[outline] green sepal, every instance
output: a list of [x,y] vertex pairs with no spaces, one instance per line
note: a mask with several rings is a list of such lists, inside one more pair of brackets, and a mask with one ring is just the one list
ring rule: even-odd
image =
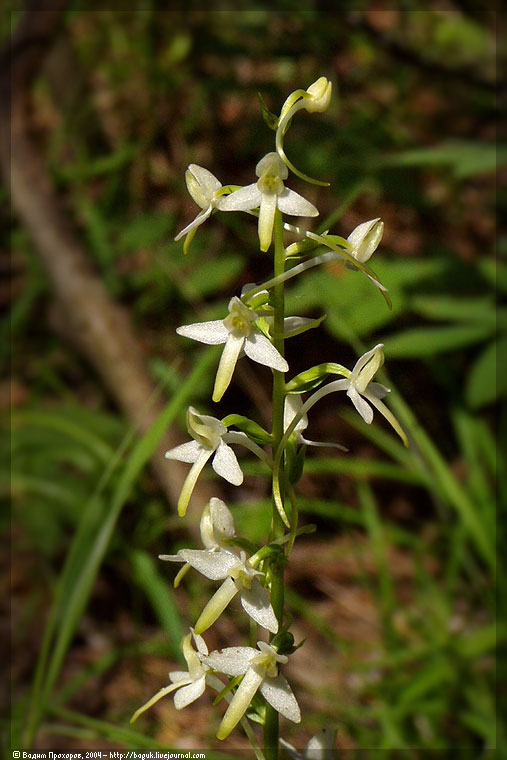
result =
[[241,431],[247,434],[250,439],[259,444],[263,445],[267,445],[271,444],[272,439],[269,433],[257,423],[244,416],[235,414],[231,414],[222,419],[222,422],[227,428],[233,425]]
[[322,322],[327,318],[326,313],[320,317],[313,320],[306,325],[296,329],[284,334],[284,338],[287,339],[298,336],[309,330],[319,327]]
[[334,363],[327,362],[313,367],[298,374],[286,385],[286,392],[289,394],[300,394],[315,389],[324,381],[329,374],[340,375],[346,377],[350,376],[350,371],[341,365]]
[[[287,476],[291,485],[296,486],[303,474],[306,452],[306,445],[302,445],[298,450],[294,446],[294,454],[288,456]],[[286,454],[290,451],[291,447],[290,442],[286,450]]]
[[296,649],[294,637],[288,630],[282,630],[274,636],[270,643],[277,651],[280,655],[288,655],[293,653]]
[[258,92],[259,101],[260,101],[261,110],[264,121],[268,127],[274,131],[276,131],[278,127],[279,119],[277,116],[268,109],[260,92]]
[[227,685],[225,685],[223,689],[216,696],[213,701],[213,706],[217,705],[225,696],[228,693],[241,682],[243,676],[237,676],[232,678]]

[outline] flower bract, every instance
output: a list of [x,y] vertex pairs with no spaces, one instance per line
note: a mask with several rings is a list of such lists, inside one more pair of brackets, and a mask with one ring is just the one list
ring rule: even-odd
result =
[[287,655],[279,655],[274,647],[264,642],[257,642],[258,650],[251,647],[232,647],[213,652],[208,656],[201,656],[201,660],[213,670],[231,676],[244,676],[224,716],[217,733],[217,738],[225,739],[241,719],[248,708],[255,694],[259,690],[269,704],[283,716],[297,724],[301,719],[299,707],[294,695],[286,679],[279,671],[279,665],[287,663],[288,659]]
[[215,402],[219,402],[230,383],[238,359],[242,351],[251,359],[261,364],[282,372],[288,371],[288,365],[286,361],[268,339],[255,327],[254,322],[259,318],[258,314],[247,306],[237,297],[233,297],[229,303],[229,315],[223,320],[216,320],[177,327],[177,334],[211,345],[225,344],[218,368],[212,397]]
[[227,211],[235,210],[248,211],[259,208],[259,218],[258,229],[261,251],[267,251],[271,243],[273,231],[274,218],[276,209],[288,215],[308,217],[317,216],[319,212],[315,206],[297,193],[285,187],[283,182],[288,176],[287,168],[276,152],[272,152],[263,157],[256,166],[256,175],[260,178],[257,182],[246,186],[230,194],[221,201],[220,208]]

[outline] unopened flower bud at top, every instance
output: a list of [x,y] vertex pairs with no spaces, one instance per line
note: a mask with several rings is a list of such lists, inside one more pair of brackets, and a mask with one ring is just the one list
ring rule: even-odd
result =
[[358,225],[347,238],[348,241],[352,247],[351,253],[357,261],[364,263],[370,258],[379,245],[383,236],[384,224],[379,217]]
[[308,112],[323,112],[327,110],[330,104],[332,93],[332,83],[325,77],[321,77],[306,89],[306,93],[312,97],[303,99],[304,107]]

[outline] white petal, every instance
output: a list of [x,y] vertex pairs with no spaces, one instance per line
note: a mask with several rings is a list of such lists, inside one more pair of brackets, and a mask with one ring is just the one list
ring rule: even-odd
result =
[[244,336],[238,337],[230,333],[228,333],[217,371],[212,397],[213,401],[217,402],[221,400],[231,381],[233,373],[245,340]]
[[194,629],[191,628],[192,635],[199,654],[202,655],[207,656],[209,652],[208,653],[208,648],[202,636],[195,633]]
[[222,580],[227,577],[228,570],[240,563],[237,556],[231,552],[224,550],[219,551],[207,550],[202,550],[182,549],[179,553],[182,558],[196,570],[212,580]]
[[201,446],[199,456],[193,464],[183,484],[180,494],[177,506],[177,510],[180,517],[184,517],[197,480],[206,463],[213,453],[213,449],[206,449]]
[[271,243],[274,223],[274,217],[277,205],[277,200],[278,196],[275,194],[262,193],[259,215],[258,226],[258,231],[261,251],[267,251]]
[[194,229],[203,224],[210,215],[212,211],[212,206],[210,205],[196,216],[192,222],[191,222],[176,235],[174,239],[176,241],[178,241],[184,236]]
[[164,457],[167,459],[175,460],[187,463],[194,463],[203,449],[203,446],[196,441],[191,441],[180,445],[166,452]]
[[347,394],[351,400],[354,405],[356,409],[363,419],[367,424],[371,424],[373,420],[373,411],[370,406],[362,397],[357,391],[354,386],[351,385],[348,390]]
[[169,680],[173,683],[177,684],[175,683],[186,682],[182,685],[188,684],[192,680],[189,675],[188,671],[174,671],[169,674]]
[[223,583],[206,605],[196,623],[194,629],[199,635],[207,630],[220,616],[230,602],[239,591],[231,577],[228,577]]
[[273,345],[266,336],[262,335],[259,331],[255,330],[245,340],[244,349],[246,355],[253,360],[261,364],[272,368],[281,372],[287,372],[289,367],[286,361],[279,352]]
[[175,555],[157,555],[160,560],[172,562],[185,562],[185,561],[179,552]]
[[224,716],[217,732],[217,738],[224,739],[228,736],[243,716],[248,708],[264,677],[262,670],[253,667],[248,669],[229,706]]
[[233,537],[235,534],[235,530],[233,517],[225,502],[218,498],[212,497],[209,503],[211,519],[215,536],[219,539],[224,539]]
[[212,466],[216,473],[232,484],[238,486],[242,484],[243,480],[243,475],[235,454],[231,448],[225,443],[221,441],[212,462]]
[[390,389],[383,385],[377,382],[370,382],[367,387],[368,394],[380,399],[384,398],[390,393]]
[[207,322],[196,323],[179,327],[175,331],[180,335],[210,345],[218,345],[226,342],[229,333],[222,320],[215,320]]
[[317,216],[319,213],[318,209],[311,203],[294,191],[286,188],[278,197],[277,205],[280,211],[289,215],[296,216],[310,217]]
[[190,684],[179,689],[174,696],[174,703],[177,710],[180,710],[187,706],[199,698],[205,692],[205,675],[203,674],[199,679]]
[[212,651],[208,657],[200,658],[203,662],[214,670],[229,676],[239,676],[245,674],[250,666],[252,658],[259,655],[259,651],[251,647],[230,647],[217,651]]
[[281,673],[277,677],[273,678],[266,677],[260,688],[262,694],[268,703],[278,711],[284,717],[294,722],[299,723],[301,719],[300,709],[293,693],[285,677]]
[[250,589],[244,588],[241,592],[241,603],[244,609],[251,618],[264,628],[273,633],[278,633],[278,622],[270,602],[270,598],[266,589],[262,587],[258,580],[254,579]]
[[216,203],[216,207],[220,210],[225,211],[248,211],[258,207],[261,203],[262,195],[257,186],[257,182],[241,188],[220,200]]
[[302,328],[311,323],[316,321],[311,318],[306,318],[295,316],[292,317],[288,317],[284,319],[284,334],[287,334],[295,330]]
[[204,196],[210,201],[215,192],[221,189],[222,183],[208,170],[195,164],[190,164],[188,168],[197,181]]

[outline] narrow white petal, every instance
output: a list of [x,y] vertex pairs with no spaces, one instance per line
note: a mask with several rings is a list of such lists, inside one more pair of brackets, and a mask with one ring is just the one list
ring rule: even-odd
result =
[[317,216],[319,213],[318,209],[311,203],[296,192],[286,188],[278,197],[278,203],[277,203],[279,210],[286,214],[294,216],[311,217]]
[[257,183],[253,183],[242,188],[221,199],[216,203],[216,207],[220,210],[225,211],[248,211],[258,207],[261,201],[262,195],[257,187]]
[[172,562],[185,562],[185,561],[179,552],[175,555],[157,555],[160,560]]
[[347,391],[347,394],[351,400],[354,405],[356,409],[363,419],[367,424],[371,424],[373,420],[373,411],[369,405],[362,397],[357,391],[352,384]]
[[263,670],[253,667],[248,669],[229,706],[224,716],[217,732],[217,738],[224,739],[228,736],[241,719],[248,708],[253,697],[261,685],[263,680]]
[[376,397],[365,392],[365,396],[368,400],[385,418],[391,425],[401,438],[405,446],[410,446],[405,432],[396,418],[386,405]]
[[232,484],[238,486],[242,484],[243,480],[243,475],[235,454],[231,448],[225,443],[221,441],[212,462],[212,466],[216,473]]
[[149,700],[140,708],[136,711],[130,720],[130,723],[133,723],[143,713],[162,698],[176,689],[179,688],[179,684],[172,684],[162,688]]
[[255,578],[250,589],[244,588],[241,592],[241,603],[244,609],[252,619],[264,628],[273,633],[278,633],[278,622],[270,602],[270,598],[266,589]]
[[196,228],[205,222],[210,215],[212,211],[212,206],[210,205],[196,216],[192,222],[191,222],[176,235],[174,239],[175,241],[179,241],[183,237]]
[[289,367],[286,361],[279,352],[273,345],[266,336],[262,335],[259,331],[255,330],[246,339],[244,347],[245,354],[253,360],[261,364],[272,368],[281,372],[287,372]]
[[220,551],[183,549],[179,553],[182,559],[203,575],[213,580],[222,580],[227,577],[228,570],[240,563],[237,556],[231,552],[224,550]]
[[274,193],[272,194],[262,193],[260,207],[258,225],[258,231],[261,251],[267,251],[271,243],[274,223],[274,217],[277,205],[277,200],[278,196]]
[[195,440],[180,445],[166,452],[164,457],[167,459],[175,460],[187,463],[194,463],[197,459],[204,447]]
[[229,385],[231,381],[234,370],[245,341],[245,337],[237,337],[231,333],[228,333],[217,371],[213,393],[213,401],[219,402]]
[[229,333],[222,320],[215,320],[207,322],[196,323],[179,327],[176,330],[177,334],[210,345],[218,345],[226,342]]
[[266,677],[260,688],[262,694],[268,703],[278,711],[284,717],[294,722],[299,723],[301,719],[301,715],[299,707],[295,697],[285,677],[281,673],[277,677],[273,678]]
[[311,318],[306,318],[295,316],[292,317],[288,317],[284,319],[284,334],[287,334],[293,331],[304,327],[309,324],[316,321]]
[[203,610],[194,627],[195,632],[200,634],[207,630],[219,617],[230,602],[238,592],[238,590],[232,578],[228,577],[209,601]]
[[177,710],[180,710],[187,706],[199,698],[205,692],[205,675],[203,674],[199,679],[186,686],[179,689],[174,696],[174,703]]
[[214,670],[229,676],[239,676],[245,674],[250,666],[252,658],[259,655],[259,651],[251,647],[230,647],[217,651],[212,651],[208,657],[200,658],[203,662]]
[[188,474],[182,488],[178,502],[177,509],[180,517],[184,517],[196,482],[207,461],[213,453],[213,449],[205,449],[201,447],[199,455]]

